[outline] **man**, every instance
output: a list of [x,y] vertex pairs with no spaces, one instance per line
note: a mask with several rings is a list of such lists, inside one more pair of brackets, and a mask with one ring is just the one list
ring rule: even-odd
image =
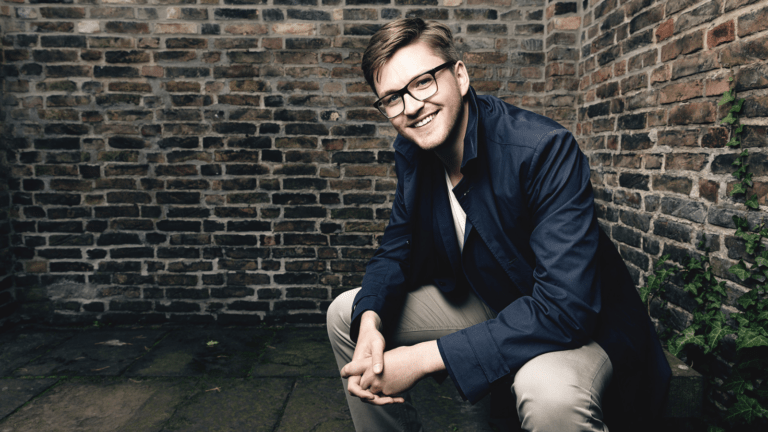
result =
[[659,411],[670,373],[653,328],[624,264],[609,239],[602,233],[595,218],[588,162],[570,133],[554,121],[507,104],[493,97],[475,95],[446,25],[416,19],[401,19],[384,26],[372,37],[361,64],[367,81],[379,98],[375,105],[399,133],[394,143],[398,182],[391,217],[378,250],[368,265],[361,289],[343,293],[328,310],[328,331],[345,386],[352,417],[358,430],[419,430],[418,416],[402,394],[425,376],[449,374],[462,396],[474,403],[491,391],[505,390],[514,394],[509,411],[516,414],[524,431],[618,431],[623,422],[630,425]]

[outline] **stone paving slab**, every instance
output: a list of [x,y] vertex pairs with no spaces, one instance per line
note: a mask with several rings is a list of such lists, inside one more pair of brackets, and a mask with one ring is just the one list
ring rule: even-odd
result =
[[249,379],[204,377],[200,379],[197,385],[197,392],[193,398],[176,412],[162,430],[163,432],[178,431],[212,431],[223,432],[227,431],[272,432],[278,422],[295,379],[285,378],[267,378]]
[[42,396],[23,407],[13,415],[0,422],[0,431],[5,432],[65,432],[75,431],[124,432],[152,432],[159,431],[180,404],[197,392],[196,387],[187,380],[163,381],[159,380],[143,381],[125,379],[92,378],[88,379],[73,379],[57,386]]
[[0,376],[8,376],[13,370],[22,366],[40,356],[46,352],[72,337],[75,333],[70,331],[58,332],[34,332],[27,331],[19,333],[9,333],[0,335]]
[[59,379],[2,379],[0,382],[0,419],[5,417],[31,399],[44,391],[56,383]]
[[354,432],[354,428],[345,397],[340,378],[299,378],[292,392],[277,432],[301,432],[305,431],[322,432]]
[[338,377],[339,373],[325,328],[287,328],[277,332],[274,340],[267,348],[253,372],[253,376],[313,376]]
[[126,376],[189,376],[206,375],[215,376],[246,377],[276,331],[263,329],[192,329],[177,329],[168,334],[126,372]]
[[490,411],[489,397],[485,398],[473,405],[463,400],[451,380],[446,378],[440,385],[430,377],[419,382],[411,391],[412,403],[417,409],[421,418],[424,432],[448,431],[491,432],[495,430],[488,423]]
[[105,330],[83,331],[37,359],[14,372],[14,376],[90,376],[94,375],[109,376],[116,376],[122,374],[128,366],[141,356],[145,354],[158,338],[164,334],[166,330],[139,329],[141,330]]

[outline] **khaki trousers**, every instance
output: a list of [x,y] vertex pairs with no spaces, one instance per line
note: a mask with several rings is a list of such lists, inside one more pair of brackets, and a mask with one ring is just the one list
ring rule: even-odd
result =
[[[547,353],[532,359],[515,373],[511,391],[522,429],[526,431],[562,432],[577,431],[609,431],[604,422],[601,408],[602,396],[612,376],[612,365],[605,351],[594,341],[577,349]],[[495,317],[494,313],[471,291],[446,295],[434,286],[427,285],[409,293],[406,298],[399,321],[386,341],[388,349],[432,340]],[[342,379],[352,418],[357,431],[421,431],[421,426],[417,411],[405,394],[406,403],[378,406],[364,403],[347,392],[347,380]],[[327,328],[339,370],[352,359],[355,347],[349,334],[352,303],[360,288],[342,293],[331,305],[327,314]]]

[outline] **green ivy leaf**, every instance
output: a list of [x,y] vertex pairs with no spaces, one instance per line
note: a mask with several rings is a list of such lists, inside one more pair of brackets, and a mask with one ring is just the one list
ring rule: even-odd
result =
[[749,172],[746,172],[746,166],[744,166],[745,173],[742,179],[742,183],[746,184],[746,186],[751,187],[753,186],[753,182],[752,179],[753,173]]
[[745,328],[749,327],[750,322],[743,314],[739,313],[740,314],[732,314],[731,316],[739,323],[739,327],[741,328]]
[[768,368],[768,359],[761,357],[752,356],[752,357],[742,361],[738,362],[735,366],[737,371],[746,371],[752,369],[760,371]]
[[712,321],[712,328],[707,338],[707,344],[705,348],[705,354],[714,350],[719,344],[723,337],[727,334],[729,329],[723,326],[723,324],[719,321]]
[[751,381],[738,371],[736,371],[729,378],[727,382],[723,384],[722,389],[728,391],[733,391],[737,394],[743,394],[747,390],[752,390],[754,386]]
[[739,119],[732,114],[734,113],[729,112],[727,116],[720,121],[721,124],[727,124],[731,125],[737,121]]
[[738,137],[739,136],[734,135],[726,144],[727,146],[732,147],[737,147],[741,145],[741,143]]
[[689,344],[693,344],[701,346],[706,348],[706,342],[703,335],[695,335],[695,330],[693,326],[692,326],[685,329],[681,335],[669,344],[668,350],[672,355],[677,357],[685,346]]
[[768,267],[768,251],[763,251],[760,255],[755,257],[755,261],[758,266],[767,267]]
[[768,346],[768,338],[763,333],[756,329],[740,328],[738,332],[737,345],[737,350],[747,348]]
[[737,264],[729,268],[729,272],[735,275],[742,281],[746,280],[749,276],[749,272],[747,269],[742,259]]
[[734,101],[735,99],[735,90],[729,90],[724,92],[721,99],[718,103],[718,107]]
[[702,264],[702,262],[695,258],[691,258],[686,266],[686,268],[690,271],[691,271],[699,269],[703,269]]
[[736,183],[730,193],[731,196],[738,194],[742,194],[746,193],[747,190],[745,186],[741,183]]
[[648,302],[648,297],[653,293],[654,289],[650,285],[643,286],[639,288],[639,293],[641,297],[641,299],[644,304]]
[[734,223],[737,227],[738,229],[747,230],[749,229],[749,225],[747,219],[735,215],[731,217]]
[[739,124],[735,130],[732,132],[735,134],[740,134],[743,130],[743,125]]
[[751,424],[758,418],[765,416],[768,412],[761,406],[757,400],[748,396],[742,394],[737,396],[737,401],[727,412],[725,417],[729,422],[736,423],[742,422],[747,424]]
[[741,111],[742,106],[744,102],[744,99],[738,99],[731,108],[730,107],[729,113],[737,113]]
[[768,311],[763,311],[758,315],[756,319],[760,322],[768,322]]
[[745,205],[751,208],[756,210],[759,209],[758,196],[755,194],[745,202]]
[[751,291],[742,295],[737,301],[744,309],[746,309],[755,304],[756,304],[756,293],[755,291]]
[[725,286],[725,282],[721,282],[712,286],[713,290],[718,293],[722,295],[720,296],[726,296]]

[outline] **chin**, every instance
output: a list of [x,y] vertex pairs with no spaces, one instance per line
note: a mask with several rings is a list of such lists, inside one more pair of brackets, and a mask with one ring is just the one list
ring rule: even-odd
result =
[[417,145],[421,149],[426,151],[433,150],[441,146],[447,139],[447,135],[442,137],[434,130],[428,132],[426,131],[418,131],[416,134],[412,128],[407,131],[412,133],[404,134],[400,134]]

